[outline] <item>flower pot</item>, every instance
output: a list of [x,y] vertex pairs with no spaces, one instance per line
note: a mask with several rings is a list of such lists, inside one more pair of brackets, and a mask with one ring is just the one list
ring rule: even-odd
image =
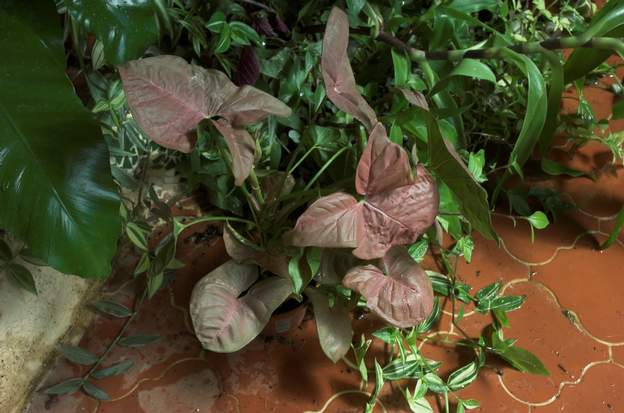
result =
[[261,336],[285,336],[290,334],[296,330],[301,324],[305,317],[307,309],[307,305],[305,301],[300,303],[295,300],[288,300],[274,312],[269,322],[262,332]]

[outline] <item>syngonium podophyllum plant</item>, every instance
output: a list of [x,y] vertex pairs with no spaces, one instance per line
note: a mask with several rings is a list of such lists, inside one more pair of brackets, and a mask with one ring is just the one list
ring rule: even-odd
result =
[[[368,307],[391,325],[406,328],[417,326],[432,312],[434,302],[431,282],[421,267],[411,258],[405,246],[412,244],[433,225],[438,209],[439,199],[435,181],[426,168],[410,157],[402,147],[390,141],[385,128],[358,90],[348,58],[348,21],[345,13],[336,7],[329,17],[324,38],[321,67],[328,98],[340,109],[361,121],[370,135],[354,170],[347,168],[343,190],[355,186],[355,195],[338,190],[313,202],[303,213],[283,199],[298,196],[293,182],[302,180],[294,167],[286,171],[265,171],[264,180],[254,176],[255,140],[244,127],[272,115],[288,118],[291,110],[277,99],[251,86],[236,87],[223,73],[192,65],[176,56],[159,56],[131,62],[119,69],[129,105],[136,120],[149,137],[163,146],[185,152],[192,150],[199,129],[212,126],[222,135],[229,151],[229,163],[237,185],[241,186],[250,177],[256,196],[251,198],[254,216],[266,216],[265,221],[234,228],[239,218],[216,218],[226,220],[225,245],[232,259],[202,279],[192,294],[191,313],[197,336],[206,349],[224,352],[239,350],[259,334],[268,322],[273,311],[289,297],[309,296],[315,310],[321,345],[333,362],[343,357],[350,348],[352,336],[348,309],[354,307],[361,295]],[[194,223],[176,222],[175,235]],[[282,231],[294,218],[296,223],[291,231]],[[352,249],[352,257],[345,258],[344,249]]]

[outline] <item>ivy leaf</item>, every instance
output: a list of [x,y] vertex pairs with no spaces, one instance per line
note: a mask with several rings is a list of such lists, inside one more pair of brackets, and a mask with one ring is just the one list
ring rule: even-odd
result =
[[78,364],[85,365],[91,365],[97,362],[98,358],[92,353],[80,347],[74,346],[64,345],[57,350],[68,360]]
[[35,295],[39,294],[38,293],[35,281],[30,271],[25,267],[19,264],[15,263],[8,263],[4,268],[7,272],[13,281],[23,289]]
[[94,306],[100,311],[106,314],[119,318],[124,318],[128,317],[132,315],[132,311],[125,306],[116,302],[107,300],[102,300],[95,303]]
[[101,379],[112,376],[122,374],[133,366],[133,361],[129,360],[124,361],[120,362],[105,368],[96,371],[90,376],[96,379]]
[[73,393],[80,389],[83,383],[83,378],[72,378],[50,387],[45,390],[45,393],[51,395],[57,395],[68,394]]
[[82,387],[86,394],[98,400],[110,400],[110,397],[105,391],[91,383],[87,381],[83,382]]

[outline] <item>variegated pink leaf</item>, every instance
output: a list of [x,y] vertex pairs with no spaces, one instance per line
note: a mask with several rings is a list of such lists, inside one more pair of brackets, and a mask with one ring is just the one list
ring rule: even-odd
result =
[[298,219],[294,229],[287,236],[293,246],[319,246],[323,247],[352,248],[357,247],[358,231],[358,225],[361,225],[361,205],[353,196],[343,193],[336,193],[321,198],[314,202]]
[[189,64],[181,57],[164,55],[132,61],[119,68],[128,104],[136,121],[149,137],[162,146],[184,152],[190,152],[194,144],[193,131],[202,119],[216,115],[224,100],[235,92],[237,88],[223,73]]
[[[193,289],[190,304],[190,313],[196,336],[206,349],[217,352],[233,352],[242,348],[257,336],[267,324],[273,311],[288,298],[292,290],[290,280],[274,277],[255,283],[258,278],[258,268],[254,265],[237,264],[233,261],[229,261],[214,270],[199,281]],[[246,289],[250,289],[247,293],[239,297]]]
[[254,164],[255,158],[256,145],[254,140],[248,132],[244,129],[237,129],[233,128],[229,121],[223,118],[211,121],[216,129],[222,134],[230,152],[231,160],[232,172],[234,176],[236,185],[240,186],[249,175]]
[[368,142],[359,161],[356,173],[355,184],[357,192],[363,195],[370,194],[374,194],[400,187],[411,183],[411,177],[409,161],[406,152],[398,145],[390,141],[387,136],[386,130],[382,124],[378,123],[371,132]]
[[349,23],[346,13],[335,6],[331,12],[327,22],[323,40],[321,66],[327,97],[340,109],[361,121],[370,132],[377,123],[377,118],[375,113],[362,96],[357,89],[356,83],[347,52],[349,38]]
[[229,120],[233,126],[238,128],[253,123],[260,121],[270,115],[275,115],[281,117],[288,117],[291,113],[291,109],[281,101],[270,95],[262,91],[248,85],[244,85],[225,100],[219,111],[219,115]]
[[407,328],[417,325],[427,317],[432,310],[434,298],[431,283],[425,272],[410,256],[404,247],[395,247],[390,250],[380,262],[379,266],[371,265],[359,266],[352,269],[343,279],[343,285],[359,293],[366,299],[367,305],[372,311],[391,324],[401,328]]
[[384,192],[377,193],[368,196],[363,204],[361,217],[363,229],[362,236],[358,236],[358,246],[352,253],[360,259],[372,259],[382,257],[393,245],[403,245],[412,243],[433,224],[438,211],[439,197],[433,177],[427,172],[425,168],[419,165],[415,182]]
[[429,107],[424,95],[420,92],[417,92],[407,88],[402,87],[398,89],[402,92],[402,93],[406,100],[411,104],[419,107],[426,110],[429,110]]

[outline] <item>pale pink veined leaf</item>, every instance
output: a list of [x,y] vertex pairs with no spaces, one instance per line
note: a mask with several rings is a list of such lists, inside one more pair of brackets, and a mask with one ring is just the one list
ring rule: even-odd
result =
[[335,6],[331,12],[327,22],[323,40],[321,66],[327,97],[340,109],[361,121],[369,132],[377,123],[377,118],[375,113],[362,96],[357,89],[356,83],[347,52],[349,37],[349,23],[346,13]]
[[222,134],[230,152],[232,172],[234,176],[236,185],[240,186],[249,175],[254,164],[255,158],[256,145],[254,140],[248,132],[244,129],[237,129],[233,128],[229,121],[225,119],[212,120],[213,126]]
[[411,104],[426,110],[429,110],[429,107],[424,95],[420,92],[417,92],[410,89],[403,87],[398,88],[402,93],[406,100]]
[[266,93],[251,86],[244,85],[227,98],[219,109],[219,115],[229,120],[232,125],[237,128],[260,121],[270,115],[275,115],[281,117],[288,117],[291,113],[291,109],[281,101]]
[[407,328],[417,325],[427,317],[432,310],[434,298],[431,283],[425,272],[410,256],[405,247],[393,247],[382,259],[379,266],[371,265],[359,266],[352,269],[343,279],[343,285],[361,294],[366,300],[368,307],[387,322],[398,327]]
[[[273,311],[288,298],[293,288],[289,280],[276,277],[268,278],[255,284],[258,278],[258,270],[255,265],[239,264],[233,261],[229,261],[214,270],[199,281],[193,289],[190,305],[190,314],[196,335],[204,348],[217,352],[233,352],[240,349],[250,342],[261,332],[268,322]],[[239,296],[249,288],[247,292],[239,298]]]

